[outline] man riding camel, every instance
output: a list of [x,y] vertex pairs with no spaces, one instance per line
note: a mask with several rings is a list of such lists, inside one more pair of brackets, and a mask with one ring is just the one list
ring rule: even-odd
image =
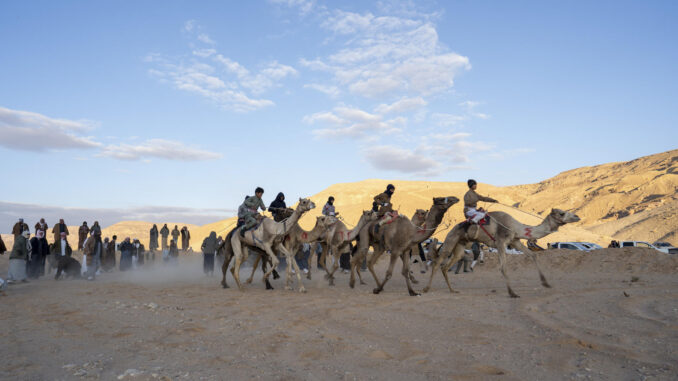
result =
[[470,178],[467,182],[469,189],[464,196],[464,209],[463,209],[465,217],[472,223],[476,224],[485,217],[486,213],[483,208],[478,208],[477,205],[478,201],[482,201],[486,202],[497,203],[498,201],[492,198],[483,196],[476,193],[477,186],[477,182]]
[[242,238],[245,232],[255,226],[258,222],[257,217],[259,207],[262,211],[266,211],[266,208],[262,198],[264,191],[262,187],[257,187],[254,196],[248,196],[238,209],[238,217],[244,220],[244,224],[239,231]]
[[393,211],[391,202],[391,198],[395,190],[395,186],[392,184],[388,184],[386,190],[374,197],[373,206],[372,210],[376,212],[379,219],[381,220],[377,223],[374,228],[375,232],[379,232],[379,227],[383,225],[390,218],[384,218],[385,214],[391,216]]

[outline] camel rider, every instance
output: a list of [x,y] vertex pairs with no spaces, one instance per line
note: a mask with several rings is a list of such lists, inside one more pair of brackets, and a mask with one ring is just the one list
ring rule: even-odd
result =
[[246,197],[245,201],[238,209],[238,217],[244,219],[244,225],[241,227],[240,234],[243,238],[246,230],[249,230],[257,224],[257,220],[255,217],[260,207],[262,211],[266,211],[265,205],[261,197],[263,196],[264,191],[261,187],[257,187],[255,191],[255,195]]
[[467,182],[469,189],[464,196],[464,213],[465,217],[473,223],[477,223],[487,214],[483,208],[478,208],[477,205],[478,201],[481,201],[495,203],[498,201],[494,199],[489,197],[482,196],[476,193],[477,186],[477,182],[470,178]]
[[375,226],[375,232],[378,232],[380,226],[388,220],[388,218],[383,218],[386,214],[391,215],[392,210],[391,198],[395,190],[395,186],[392,184],[388,184],[386,190],[374,197],[373,206],[372,210],[376,212],[378,217],[380,220]]

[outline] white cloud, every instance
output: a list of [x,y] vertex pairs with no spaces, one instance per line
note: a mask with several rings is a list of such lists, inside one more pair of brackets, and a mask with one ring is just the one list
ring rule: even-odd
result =
[[386,170],[412,174],[429,175],[437,174],[441,169],[441,164],[425,155],[421,152],[390,146],[367,147],[363,152],[364,157],[369,163],[377,169]]
[[459,115],[443,113],[432,113],[431,118],[438,126],[449,127],[457,125],[464,121],[468,120],[468,116],[464,115]]
[[197,37],[198,40],[204,43],[211,44],[215,44],[215,42],[205,33],[199,33]]
[[298,8],[301,15],[305,15],[311,12],[315,6],[316,0],[270,0],[270,2],[275,4],[284,5],[293,8]]
[[12,150],[47,151],[61,149],[86,149],[99,147],[101,144],[89,136],[82,135],[94,127],[94,123],[87,121],[79,121],[51,118],[41,114],[33,112],[16,110],[0,107],[0,145]]
[[357,108],[341,106],[333,109],[333,111],[320,112],[304,117],[303,121],[308,124],[325,124],[325,128],[312,130],[315,135],[321,137],[334,137],[363,138],[375,134],[381,135],[385,134],[389,134],[400,131],[401,127],[406,123],[406,119],[401,117],[386,120],[380,115],[372,114]]
[[193,161],[217,159],[221,157],[222,154],[185,146],[183,143],[179,142],[161,139],[150,139],[143,143],[138,145],[125,144],[109,145],[103,148],[99,156],[103,156],[110,157],[121,160],[139,160],[152,157],[171,160],[188,161]]
[[414,111],[418,109],[427,105],[427,101],[420,97],[414,98],[403,98],[389,105],[387,104],[381,104],[375,108],[375,112],[382,114],[393,113],[400,113]]
[[341,91],[335,86],[319,84],[314,83],[312,84],[306,84],[302,87],[315,90],[326,94],[332,97],[338,97],[341,93]]

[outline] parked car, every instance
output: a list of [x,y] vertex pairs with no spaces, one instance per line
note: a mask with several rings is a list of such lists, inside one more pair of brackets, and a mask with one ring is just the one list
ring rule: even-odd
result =
[[592,248],[583,244],[584,243],[578,242],[554,242],[556,243],[551,243],[549,244],[549,248],[554,249],[564,249],[584,251],[588,251],[592,250]]
[[678,254],[678,248],[667,242],[659,242],[659,241],[652,244],[660,250],[660,251],[664,251],[664,249],[666,249],[668,254]]
[[678,254],[678,248],[670,247],[658,247],[647,242],[641,241],[621,241],[620,244],[621,247],[636,247],[649,248],[654,249],[667,254]]
[[591,250],[595,250],[602,249],[603,247],[597,244],[588,242],[579,242],[583,245],[587,247]]

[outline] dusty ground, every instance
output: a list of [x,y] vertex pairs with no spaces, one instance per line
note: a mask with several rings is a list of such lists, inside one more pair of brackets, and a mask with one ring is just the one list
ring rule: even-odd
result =
[[[286,380],[371,379],[456,379],[463,380],[504,379],[508,380],[587,379],[631,380],[678,379],[678,259],[640,249],[606,249],[590,255],[557,250],[541,254],[540,261],[554,288],[541,288],[534,267],[522,256],[510,256],[510,272],[520,299],[509,299],[492,255],[472,273],[451,276],[460,294],[450,294],[438,273],[431,292],[419,297],[408,297],[402,275],[396,274],[380,296],[370,293],[375,282],[364,272],[369,285],[350,290],[347,275],[340,275],[336,286],[331,289],[318,273],[311,281],[306,280],[307,294],[283,290],[281,279],[272,282],[276,290],[266,291],[258,279],[243,292],[219,287],[218,279],[202,276],[199,258],[183,258],[179,269],[156,265],[154,270],[104,274],[96,281],[39,279],[28,284],[12,285],[0,299],[1,380],[86,379],[171,379],[208,380],[261,378]],[[6,275],[7,255],[0,259],[0,271]],[[416,273],[424,281],[429,275]]]

